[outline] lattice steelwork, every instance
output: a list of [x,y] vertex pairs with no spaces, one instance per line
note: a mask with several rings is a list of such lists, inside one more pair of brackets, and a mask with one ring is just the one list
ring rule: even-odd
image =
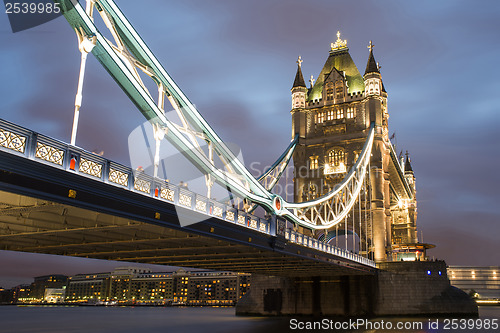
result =
[[[87,1],[87,7],[83,8],[78,2],[67,0],[55,0],[59,5],[61,11],[72,27],[77,32],[81,53],[92,52],[143,114],[153,125],[158,154],[159,141],[164,137],[168,140],[180,151],[189,156],[190,161],[205,175],[208,192],[207,197],[211,197],[210,190],[214,181],[228,189],[236,196],[251,203],[249,212],[257,205],[261,206],[269,213],[283,217],[292,222],[311,229],[325,229],[341,222],[351,209],[355,201],[364,178],[373,140],[373,126],[370,131],[363,155],[338,188],[326,195],[310,202],[294,203],[287,202],[270,191],[285,169],[295,147],[297,138],[292,142],[288,149],[273,166],[259,180],[255,179],[242,163],[225,144],[175,83],[130,23],[112,0],[97,0]],[[93,10],[95,5],[101,17],[113,37],[113,41],[107,39],[94,24]],[[154,92],[148,90],[138,73],[140,69],[158,85],[158,101],[154,101],[152,97]],[[164,108],[165,96],[175,110],[179,119],[177,124],[166,118]],[[213,160],[218,157],[225,167],[221,170]],[[207,152],[200,148],[200,142],[207,145]],[[326,214],[320,213],[332,210]],[[155,167],[157,163],[155,155]]]
[[110,168],[109,179],[109,181],[123,186],[127,186],[128,184],[128,179],[129,175],[128,174],[115,169]]
[[140,178],[135,178],[134,184],[134,188],[139,191],[149,194],[151,189],[151,183],[145,180],[139,179]]
[[102,174],[102,164],[97,163],[93,161],[84,158],[80,158],[79,169],[80,172],[99,178],[101,178]]
[[200,200],[196,200],[196,207],[195,205],[196,210],[201,211],[206,211],[207,203],[204,201]]
[[231,221],[233,221],[233,223],[235,219],[235,215],[234,212],[230,211],[227,211],[226,214],[226,220]]
[[222,218],[223,214],[223,210],[222,208],[218,206],[214,206],[213,211],[213,215],[218,217]]
[[169,188],[162,187],[160,191],[160,197],[171,202],[174,202],[174,198],[175,192],[173,189],[169,189]]
[[64,156],[64,151],[58,149],[42,143],[38,142],[37,143],[37,149],[36,147],[35,157],[55,164],[62,165]]
[[371,154],[374,136],[374,125],[372,124],[366,141],[362,151],[356,163],[341,183],[337,185],[335,189],[327,194],[317,199],[305,202],[292,204],[286,203],[284,207],[293,208],[294,214],[297,218],[315,227],[315,229],[326,229],[341,222],[353,207],[358,198],[364,183]]
[[26,137],[20,135],[0,128],[0,146],[16,151],[23,153],[25,152],[26,141]]
[[179,204],[180,204],[187,207],[191,207],[192,203],[192,197],[186,194],[180,193],[179,196]]
[[[211,200],[205,202],[213,208],[210,212],[206,211],[204,212],[218,217],[222,219],[225,211],[225,216],[227,221],[234,221],[237,215],[237,223],[246,228],[250,228],[269,235],[274,235],[270,227],[273,222],[272,219],[260,219],[250,214],[246,214],[241,211],[236,211],[227,206],[223,206]],[[374,262],[361,256],[335,247],[330,245],[320,243],[308,236],[302,235],[290,230],[282,230],[287,240],[296,239],[297,244],[308,246],[320,249],[325,252],[333,254],[365,264],[372,267],[376,267]],[[52,161],[62,161],[64,156],[67,154],[71,155],[74,148],[64,147],[64,150],[55,152],[56,148],[42,144],[37,144],[37,140],[49,141],[41,135],[37,135],[31,133],[25,136],[27,142],[34,141],[35,145],[26,145],[25,149],[28,153],[22,156],[27,159],[31,159],[34,154],[37,159],[42,159]],[[98,181],[103,182],[110,181],[127,187],[129,176],[133,171],[127,167],[125,172],[110,168],[110,173],[107,179],[100,178]],[[151,186],[150,182],[140,177],[135,179],[134,186],[135,190],[150,194]],[[165,186],[161,188],[160,194],[161,198],[174,202],[174,197],[177,187],[170,188],[165,182]],[[181,203],[187,204],[186,208],[194,210],[197,209],[190,204],[197,195],[189,191],[186,191],[179,196]],[[6,123],[8,127],[8,123],[0,119],[0,126]],[[102,166],[113,163],[110,161],[106,161]],[[22,133],[14,133],[22,136]],[[8,150],[3,153],[11,153]],[[151,195],[151,199],[156,198]]]
[[258,179],[264,186],[269,192],[274,187],[281,177],[287,166],[289,161],[292,156],[296,146],[298,142],[298,135],[296,135],[294,139],[291,143],[287,149],[273,165],[262,175]]

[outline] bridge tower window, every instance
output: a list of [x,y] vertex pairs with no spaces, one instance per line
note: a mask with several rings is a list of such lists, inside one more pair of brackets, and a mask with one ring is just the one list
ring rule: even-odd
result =
[[344,150],[339,148],[338,148],[331,150],[328,154],[328,163],[331,165],[337,166],[344,162]]
[[324,119],[324,114],[323,112],[319,112],[317,115],[317,123],[323,123]]
[[326,116],[326,121],[330,121],[334,119],[334,110],[331,109],[327,111]]
[[344,89],[343,82],[339,80],[340,81],[336,81],[335,86],[336,95],[336,99],[342,99],[344,96]]
[[335,174],[342,173],[346,172],[345,157],[345,153],[343,149],[341,148],[334,148],[328,152],[327,159],[327,164],[325,165],[324,174]]
[[342,119],[344,116],[344,112],[343,108],[338,108],[336,111],[336,119]]
[[310,170],[314,170],[318,169],[318,156],[311,156],[310,158],[310,162],[309,166]]
[[325,86],[326,94],[326,100],[333,100],[334,85],[333,82],[327,82]]
[[351,119],[354,118],[354,107],[348,107],[347,110],[346,117],[347,119]]

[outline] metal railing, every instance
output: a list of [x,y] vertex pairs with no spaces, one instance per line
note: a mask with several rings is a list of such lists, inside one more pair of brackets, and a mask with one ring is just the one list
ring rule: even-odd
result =
[[[29,130],[4,120],[0,119],[0,150],[8,152],[22,157],[114,186],[121,188],[162,201],[171,203],[177,206],[189,209],[193,211],[269,235],[276,236],[275,228],[271,228],[272,218],[264,219],[231,206],[197,194],[185,188],[122,165],[90,152]],[[369,266],[375,267],[375,262],[357,254],[328,244],[308,236],[286,229],[285,238],[292,243],[334,255]]]

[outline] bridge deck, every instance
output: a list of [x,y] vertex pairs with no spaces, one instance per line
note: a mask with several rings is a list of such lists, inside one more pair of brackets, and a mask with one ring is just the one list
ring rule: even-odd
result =
[[[233,222],[215,215],[213,210],[219,204],[206,199],[207,211],[197,211],[195,205],[199,198],[195,194],[184,192],[194,200],[189,208],[155,197],[152,185],[147,195],[142,191],[106,182],[101,178],[70,171],[70,150],[63,151],[67,158],[59,168],[29,157],[26,151],[12,153],[10,148],[0,145],[0,249],[74,256],[135,262],[160,264],[287,276],[358,274],[371,274],[375,269],[372,263],[364,258],[303,237],[302,242],[288,240],[290,233],[276,236],[272,221],[246,215],[242,225],[237,222],[241,212],[235,211]],[[26,146],[36,147],[37,136],[26,133]],[[73,149],[74,155],[78,154],[82,157],[84,152]],[[109,169],[112,164],[108,161],[102,164]],[[224,207],[224,214],[231,210]],[[178,192],[175,201],[180,201]],[[181,217],[184,227],[178,222]]]

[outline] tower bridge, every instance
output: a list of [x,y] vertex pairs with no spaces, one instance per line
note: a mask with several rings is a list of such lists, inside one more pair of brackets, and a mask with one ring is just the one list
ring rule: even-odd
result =
[[97,155],[42,135],[0,119],[0,244],[2,250],[8,250],[168,265],[194,267],[286,276],[320,275],[359,274],[373,274],[376,265],[373,261],[353,252],[327,244],[309,236],[284,228],[285,221],[271,217],[263,218],[195,193],[187,189],[136,171]]
[[[85,9],[78,1],[55,0],[77,37],[81,54],[80,76],[76,95],[71,143],[67,144],[6,121],[0,121],[0,249],[256,273],[252,281],[252,290],[238,306],[238,313],[281,314],[404,314],[477,312],[464,296],[450,287],[444,263],[387,263],[392,260],[425,259],[416,234],[415,178],[408,157],[404,160],[397,156],[388,134],[387,95],[371,44],[365,73],[362,77],[349,54],[346,41],[338,35],[320,75],[309,88],[305,85],[300,56],[292,91],[292,140],[287,149],[263,175],[256,179],[218,136],[168,74],[124,15],[112,0],[87,0]],[[76,147],[79,113],[83,99],[83,82],[88,52],[93,54],[151,124],[156,142],[153,175],[129,168]],[[196,193],[158,177],[159,150],[164,138],[204,175],[207,193]],[[293,156],[295,172],[293,202],[288,202],[272,191]],[[215,201],[213,191],[217,186],[227,190],[230,199]],[[113,39],[107,39],[96,24],[98,14]],[[165,100],[175,109],[176,119],[169,118],[165,111]],[[159,88],[151,92],[143,82],[143,73]],[[403,298],[416,304],[407,309],[400,306]],[[253,214],[259,206],[266,215]],[[408,256],[397,254],[402,248]]]

